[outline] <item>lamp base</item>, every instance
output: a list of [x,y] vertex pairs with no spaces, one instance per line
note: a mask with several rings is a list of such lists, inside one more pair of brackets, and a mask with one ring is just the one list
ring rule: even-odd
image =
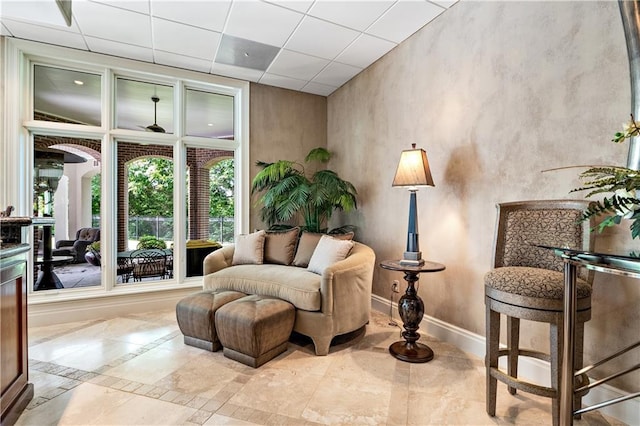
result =
[[400,265],[420,266],[422,265],[426,262],[422,259],[421,252],[404,252],[404,255],[402,260],[400,260]]

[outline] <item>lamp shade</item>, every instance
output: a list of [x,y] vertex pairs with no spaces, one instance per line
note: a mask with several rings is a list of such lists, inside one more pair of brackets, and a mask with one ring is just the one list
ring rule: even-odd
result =
[[392,186],[406,186],[410,187],[425,186],[435,186],[432,178],[426,153],[423,149],[415,149],[416,144],[412,144],[412,149],[402,151],[401,156],[393,182]]

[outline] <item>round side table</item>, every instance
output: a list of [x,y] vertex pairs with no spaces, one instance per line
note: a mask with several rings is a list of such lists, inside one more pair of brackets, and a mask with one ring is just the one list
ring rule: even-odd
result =
[[438,272],[444,270],[445,266],[439,263],[426,261],[421,265],[409,265],[401,264],[399,260],[387,260],[381,262],[380,266],[384,269],[401,272],[405,273],[404,278],[408,284],[405,294],[401,297],[398,303],[398,308],[399,314],[403,322],[404,330],[401,336],[406,340],[393,343],[389,348],[389,352],[396,358],[403,361],[415,363],[421,363],[430,361],[434,356],[432,349],[425,344],[419,343],[417,341],[421,335],[417,331],[424,314],[424,304],[421,298],[419,297],[415,288],[415,283],[418,279],[419,273],[425,273]]

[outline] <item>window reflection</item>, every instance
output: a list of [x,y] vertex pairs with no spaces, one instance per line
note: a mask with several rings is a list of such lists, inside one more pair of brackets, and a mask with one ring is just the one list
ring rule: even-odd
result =
[[101,126],[101,76],[89,73],[39,65],[34,65],[34,119],[39,120],[97,126]]
[[186,89],[186,134],[189,136],[196,136],[221,139],[234,139],[233,97],[229,96],[205,92],[191,89]]

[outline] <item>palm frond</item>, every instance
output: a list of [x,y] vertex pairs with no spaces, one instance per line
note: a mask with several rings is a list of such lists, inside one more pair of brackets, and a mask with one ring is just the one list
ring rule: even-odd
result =
[[305,158],[305,162],[318,161],[324,163],[328,162],[331,157],[331,153],[323,147],[318,147],[313,149],[309,152]]
[[274,185],[278,183],[283,179],[291,175],[302,175],[301,171],[295,168],[296,163],[292,161],[281,160],[274,163],[268,163],[258,162],[257,165],[263,166],[263,169],[257,173],[252,182],[251,192],[253,193],[267,190]]

